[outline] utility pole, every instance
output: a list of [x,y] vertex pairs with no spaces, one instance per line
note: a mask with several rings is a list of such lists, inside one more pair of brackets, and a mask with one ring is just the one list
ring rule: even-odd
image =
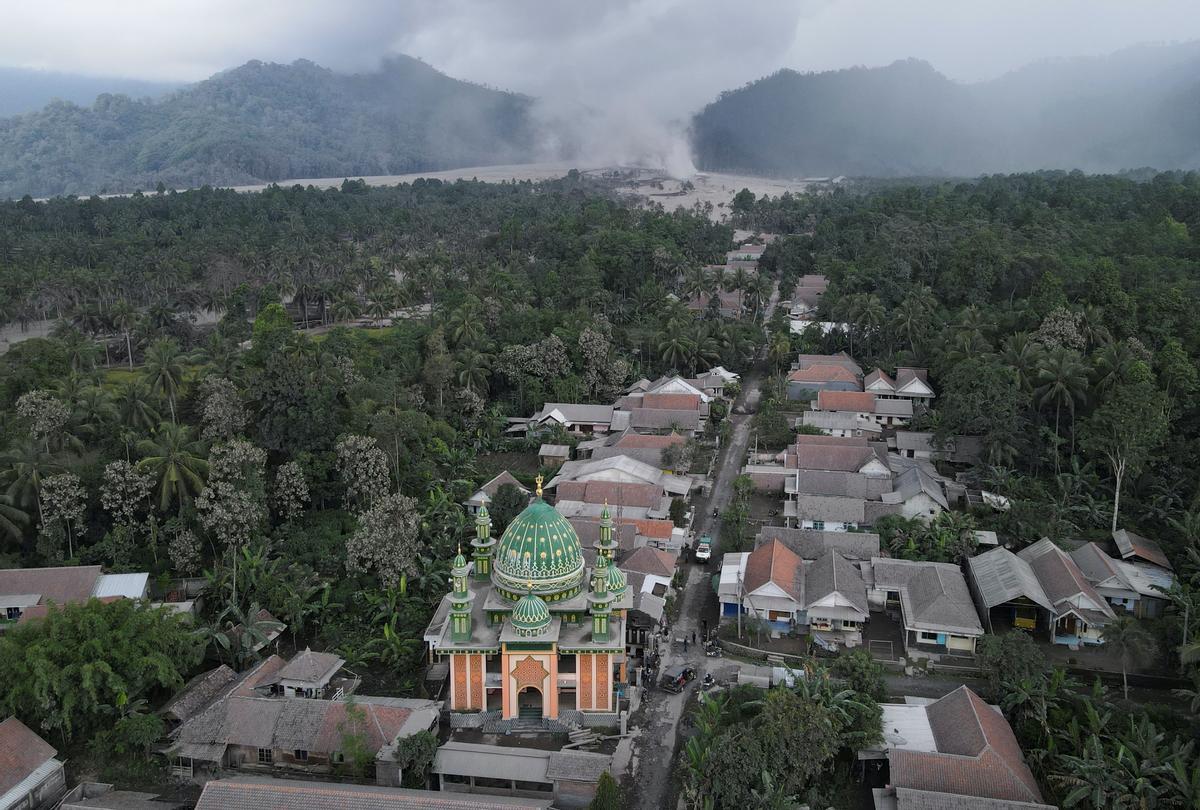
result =
[[737,631],[739,642],[742,638],[742,622],[743,600],[744,600],[742,582],[742,572],[740,563],[739,563],[736,580],[737,584],[738,605],[737,606]]

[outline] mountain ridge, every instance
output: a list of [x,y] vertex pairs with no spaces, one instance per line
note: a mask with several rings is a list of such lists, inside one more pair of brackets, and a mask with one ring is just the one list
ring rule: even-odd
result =
[[253,60],[155,100],[135,100],[123,95],[103,94],[89,107],[55,101],[39,111],[0,120],[0,197],[118,192],[165,186],[229,185],[269,182],[295,177],[392,174],[491,163],[517,163],[530,156],[534,138],[529,116],[530,98],[454,79],[411,57],[396,56],[369,73],[343,74],[301,59],[287,65]]

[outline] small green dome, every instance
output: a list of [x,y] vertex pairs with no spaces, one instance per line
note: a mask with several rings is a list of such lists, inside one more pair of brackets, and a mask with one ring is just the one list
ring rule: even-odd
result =
[[451,565],[453,569],[459,569],[464,568],[468,565],[466,559],[460,550],[459,552],[453,560]]
[[511,615],[511,623],[519,635],[527,636],[536,635],[548,626],[551,620],[550,612],[545,602],[535,594],[529,593],[518,600]]
[[510,593],[519,593],[529,590],[550,596],[577,590],[584,576],[584,565],[579,538],[571,524],[551,506],[538,497],[507,526],[498,544],[493,571],[494,583]]
[[627,587],[627,576],[614,564],[607,565],[607,588],[610,594],[619,599],[624,593]]

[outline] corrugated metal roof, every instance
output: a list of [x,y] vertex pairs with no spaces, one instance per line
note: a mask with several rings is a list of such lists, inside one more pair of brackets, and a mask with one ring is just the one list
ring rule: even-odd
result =
[[139,573],[113,574],[102,574],[97,578],[92,595],[98,598],[117,596],[133,599],[143,598],[147,594],[148,578],[149,574],[145,572]]
[[1027,562],[1005,548],[997,548],[972,558],[968,562],[970,571],[986,608],[992,608],[1022,596],[1026,597],[1047,610],[1053,610],[1052,603]]

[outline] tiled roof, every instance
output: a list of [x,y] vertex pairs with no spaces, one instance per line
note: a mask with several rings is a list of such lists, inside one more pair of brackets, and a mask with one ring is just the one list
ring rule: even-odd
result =
[[878,534],[865,532],[835,532],[771,526],[764,526],[756,539],[756,545],[763,545],[777,539],[784,544],[803,559],[812,560],[816,559],[832,549],[851,559],[867,560],[880,555],[880,538]]
[[982,635],[983,629],[968,587],[958,567],[947,563],[875,558],[872,563],[875,590],[891,590],[900,592],[902,610],[906,626],[927,631],[948,632],[963,635]]
[[687,430],[695,430],[699,428],[700,418],[700,412],[694,409],[688,410],[646,408],[641,407],[631,411],[630,424],[633,428],[654,429],[675,428]]
[[672,520],[643,518],[617,518],[618,525],[632,525],[639,536],[660,539],[668,539],[672,537],[675,527]]
[[42,604],[52,601],[60,605],[88,600],[92,596],[97,581],[101,575],[101,566],[67,566],[44,568],[32,568],[0,569],[0,594],[40,594]]
[[1054,806],[1037,803],[1023,802],[972,796],[964,796],[933,791],[916,790],[909,788],[895,788],[895,805],[875,803],[877,807],[888,807],[894,810],[1059,810]]
[[668,552],[647,546],[643,546],[621,561],[620,567],[624,570],[669,578],[673,576],[676,568],[676,556]]
[[1070,552],[1070,556],[1090,583],[1094,585],[1105,582],[1110,587],[1122,587],[1130,590],[1134,590],[1133,586],[1126,577],[1124,572],[1118,567],[1117,562],[1102,550],[1097,544],[1088,542]]
[[755,549],[750,555],[747,561],[744,584],[745,592],[751,593],[771,581],[800,604],[805,604],[804,564],[801,558],[779,541],[773,541]]
[[479,491],[485,493],[489,498],[494,497],[500,488],[506,484],[510,484],[527,493],[530,491],[507,470],[504,470],[481,487]]
[[850,472],[857,472],[877,456],[871,448],[864,446],[809,445],[799,444],[794,446],[795,465],[798,469]]
[[664,449],[673,445],[686,443],[686,438],[678,434],[658,435],[648,435],[629,433],[619,438],[612,446],[620,448],[641,449]]
[[571,500],[597,504],[607,503],[615,507],[619,506],[643,508],[657,507],[664,496],[663,488],[655,484],[624,483],[607,481],[566,481],[556,486],[556,500],[561,501]]
[[1120,529],[1113,532],[1113,538],[1121,555],[1125,559],[1136,557],[1172,571],[1172,566],[1160,546],[1155,542],[1124,529]]
[[1024,762],[1019,745],[1007,721],[965,685],[927,706],[927,713],[937,746],[937,753],[896,748],[889,749],[890,779],[894,787],[1014,801],[1041,802],[1041,794],[1032,773]]
[[10,717],[0,723],[0,796],[19,784],[48,760],[54,758],[58,751],[15,717]]
[[818,364],[830,364],[841,365],[858,377],[862,377],[862,369],[847,353],[842,352],[832,355],[799,354],[796,366],[801,369]]
[[822,364],[816,364],[803,369],[793,370],[788,376],[788,380],[792,382],[810,382],[814,383],[831,382],[838,382],[857,383],[858,379],[853,373],[842,365]]
[[238,777],[233,779],[211,780],[206,783],[195,810],[506,810],[537,810],[549,807],[551,800],[488,796],[465,793],[419,790],[351,784],[283,779]]
[[1085,597],[1099,607],[1102,612],[1110,618],[1114,616],[1106,601],[1097,593],[1072,558],[1047,538],[1043,539],[1019,552],[1018,556],[1028,562],[1050,600],[1056,606],[1080,596]]
[[868,392],[842,391],[823,391],[818,392],[817,409],[827,411],[849,411],[865,413],[874,413],[876,406],[876,394]]
[[[598,518],[584,517],[580,516],[567,519],[575,530],[585,551],[591,548],[599,538],[600,530],[600,524]],[[618,543],[618,549],[633,550],[637,531],[632,522],[618,521],[614,529],[614,538]]]
[[296,655],[278,672],[278,678],[282,680],[292,680],[304,682],[316,682],[327,676],[332,674],[344,664],[344,660],[338,656],[330,653],[314,652],[307,648]]
[[865,615],[869,610],[865,584],[859,569],[836,551],[830,550],[807,567],[805,579],[805,606],[811,605],[836,592],[852,604],[856,610]]
[[180,721],[186,721],[211,703],[221,692],[226,687],[239,676],[229,667],[224,664],[195,676],[159,710],[161,714],[170,716]]
[[699,410],[701,405],[701,397],[695,394],[679,393],[646,393],[642,398],[642,407],[646,409],[688,411]]
[[611,767],[613,757],[600,753],[567,750],[551,753],[547,766],[546,776],[550,779],[584,782],[597,782],[604,771]]
[[885,383],[889,389],[894,390],[896,383],[892,378],[880,369],[878,368],[868,374],[864,379],[864,388],[869,388],[874,383],[881,381]]

